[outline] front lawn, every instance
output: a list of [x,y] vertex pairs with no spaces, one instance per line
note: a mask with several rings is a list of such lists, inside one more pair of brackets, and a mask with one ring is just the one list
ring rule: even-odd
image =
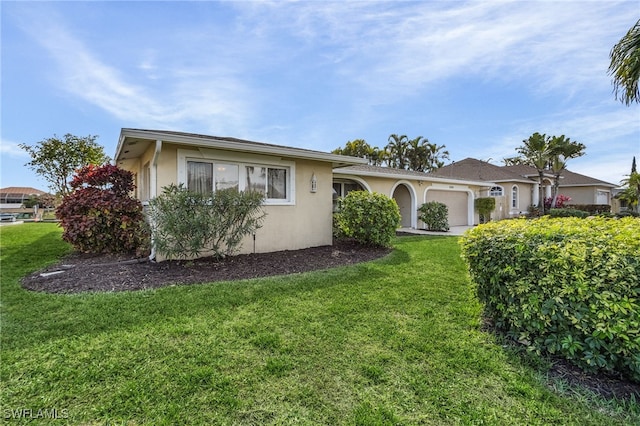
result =
[[481,329],[480,308],[460,257],[456,237],[407,237],[396,240],[396,251],[383,259],[359,265],[276,278],[166,288],[135,292],[56,295],[27,292],[20,287],[19,278],[56,260],[69,250],[55,224],[34,223],[1,228],[1,278],[2,324],[1,396],[3,418],[57,414],[62,424],[320,424],[372,425],[377,424],[573,424],[578,425],[639,424],[640,412],[637,402],[610,402],[583,395],[564,396],[545,387],[544,374]]

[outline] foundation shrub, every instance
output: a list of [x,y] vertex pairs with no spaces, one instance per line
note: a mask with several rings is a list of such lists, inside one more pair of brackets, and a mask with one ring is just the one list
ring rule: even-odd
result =
[[418,210],[420,214],[419,218],[425,225],[426,229],[433,231],[449,231],[448,216],[448,209],[446,205],[437,201],[433,201],[422,204]]
[[161,195],[151,200],[149,212],[153,239],[153,246],[158,254],[169,259],[180,259],[195,258],[208,255],[220,258],[236,253],[241,247],[242,239],[261,227],[265,214],[261,207],[264,200],[263,194],[253,191],[239,192],[233,189],[221,190],[210,193],[201,193],[187,190],[184,185],[164,187]]
[[570,217],[585,218],[591,215],[586,211],[569,208],[555,208],[549,210],[549,215],[552,217]]
[[133,183],[133,174],[114,165],[107,164],[102,166],[89,165],[80,169],[69,183],[73,191],[64,197],[62,202],[55,212],[63,231],[62,238],[79,251],[89,253],[110,253],[135,252],[140,256],[148,252],[149,234],[140,201],[132,197],[130,193],[135,187]]
[[494,197],[481,197],[475,199],[474,203],[476,211],[479,213],[481,223],[485,223],[491,220],[490,214],[494,210],[496,205],[496,201]]
[[379,193],[370,193],[366,191],[352,191],[345,197],[338,200],[338,212],[334,214],[334,221],[338,236],[352,238],[362,244],[376,246],[390,246],[396,231],[400,225],[401,218],[398,205],[394,199]]
[[544,217],[536,220],[518,220],[494,222],[469,230],[461,240],[462,254],[467,264],[479,298],[484,303],[486,315],[492,319],[497,327],[533,351],[560,355],[586,370],[620,374],[640,383],[640,218],[613,219],[597,217],[585,219]]

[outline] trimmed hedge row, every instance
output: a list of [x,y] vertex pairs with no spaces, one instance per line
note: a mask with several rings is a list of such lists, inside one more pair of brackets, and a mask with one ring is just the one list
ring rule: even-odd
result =
[[477,286],[477,294],[485,306],[485,313],[494,320],[497,327],[538,353],[546,352],[560,355],[586,370],[601,370],[611,373],[620,373],[635,381],[640,381],[640,218],[611,219],[598,217],[589,219],[544,217],[536,220],[516,220],[493,222],[470,229],[461,240],[463,257],[467,262],[471,277]]
[[607,204],[568,204],[564,207],[577,210],[585,211],[592,215],[598,215],[596,214],[611,212],[611,206]]

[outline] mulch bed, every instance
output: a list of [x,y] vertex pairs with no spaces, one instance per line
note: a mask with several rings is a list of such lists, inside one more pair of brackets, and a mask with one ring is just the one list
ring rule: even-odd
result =
[[136,259],[123,255],[96,255],[77,253],[69,255],[57,264],[25,277],[22,282],[23,287],[29,290],[51,293],[107,292],[139,290],[157,288],[179,284],[183,285],[210,282],[246,279],[306,272],[359,263],[379,258],[391,253],[391,249],[362,246],[354,241],[336,241],[333,246],[323,246],[299,250],[231,256],[224,259],[205,258],[189,261],[180,261],[150,262],[147,258]]

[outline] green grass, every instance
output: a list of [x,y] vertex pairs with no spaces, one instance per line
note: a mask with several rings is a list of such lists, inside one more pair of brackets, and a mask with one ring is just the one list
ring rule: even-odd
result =
[[395,252],[381,260],[332,270],[266,279],[176,287],[136,292],[70,295],[37,294],[21,289],[19,278],[54,261],[69,251],[54,224],[25,224],[1,228],[1,276],[2,328],[1,395],[3,419],[20,410],[56,409],[64,418],[55,424],[341,424],[349,425],[434,424],[495,424],[500,425],[573,424],[577,425],[632,424],[640,422],[640,410],[635,402],[616,403],[569,390],[555,391],[545,385],[543,370],[503,346],[480,327],[481,308],[469,283],[455,237],[414,237],[397,239]]

